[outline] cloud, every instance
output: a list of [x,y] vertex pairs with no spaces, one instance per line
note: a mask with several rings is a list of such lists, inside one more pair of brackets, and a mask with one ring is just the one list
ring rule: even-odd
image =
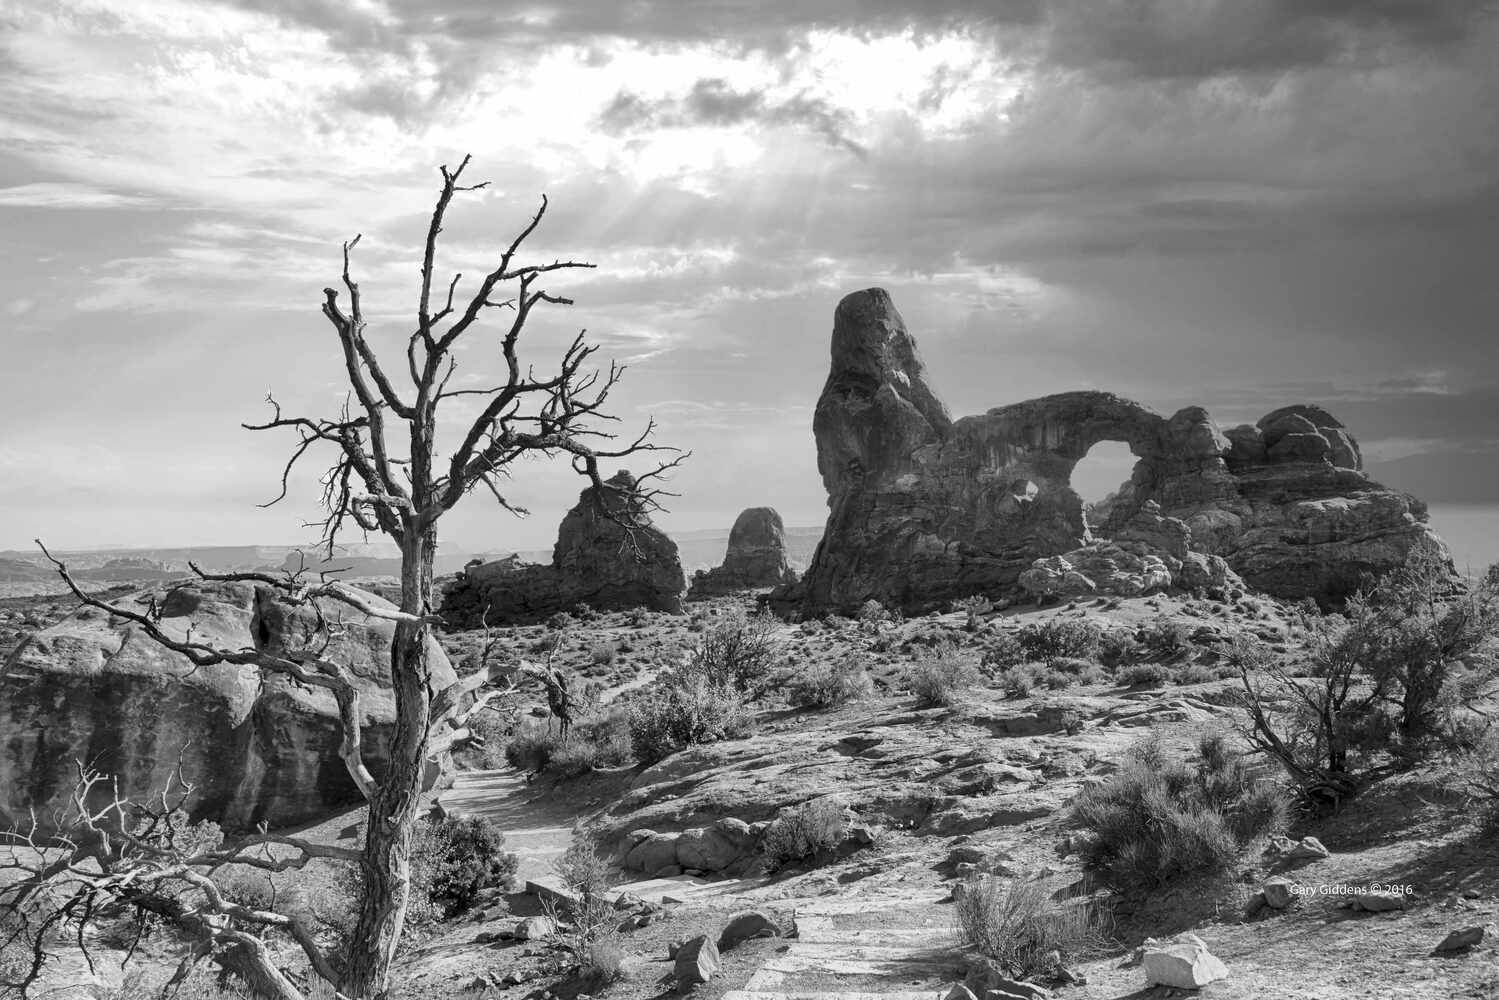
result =
[[156,207],[160,202],[152,198],[109,190],[80,183],[60,182],[36,182],[0,188],[0,208],[99,209],[127,208],[136,209]]
[[1380,65],[1407,58],[1413,50],[1444,47],[1466,40],[1490,5],[1483,0],[1135,0],[1062,0],[1053,4],[1048,56],[1056,63],[1106,74],[1151,78],[1202,79],[1226,75],[1273,73],[1310,67]]
[[832,146],[843,148],[861,157],[867,154],[866,148],[849,136],[853,115],[848,110],[835,108],[828,101],[802,94],[779,100],[753,90],[736,90],[723,79],[699,79],[684,97],[650,100],[628,91],[621,91],[600,116],[600,125],[613,134],[617,134],[653,129],[692,127],[702,125],[717,127],[751,126],[804,128],[820,136]]

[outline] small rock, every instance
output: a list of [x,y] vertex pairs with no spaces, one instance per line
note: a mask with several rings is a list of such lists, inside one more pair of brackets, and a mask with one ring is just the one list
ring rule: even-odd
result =
[[1197,989],[1210,983],[1227,978],[1229,974],[1225,965],[1210,953],[1205,943],[1195,935],[1185,933],[1167,941],[1147,940],[1142,953],[1142,961],[1148,984],[1168,986],[1185,989]]
[[685,942],[677,951],[674,957],[674,973],[679,986],[700,984],[708,982],[718,970],[720,963],[719,952],[713,941],[706,935],[700,935]]
[[943,995],[942,1000],[977,1000],[973,992],[962,984],[955,984],[947,993]]
[[1486,935],[1494,931],[1494,925],[1475,926],[1453,931],[1446,936],[1434,949],[1433,954],[1448,954],[1465,951],[1479,944],[1484,940]]
[[1406,896],[1402,893],[1385,890],[1378,890],[1365,893],[1354,897],[1352,909],[1368,912],[1384,912],[1396,910],[1403,910],[1406,906]]
[[523,919],[517,923],[513,934],[517,939],[525,941],[536,941],[552,936],[557,932],[557,924],[552,918],[545,916],[531,916]]
[[1296,841],[1284,836],[1276,836],[1271,838],[1266,850],[1268,854],[1278,854],[1289,860],[1318,860],[1330,857],[1331,853],[1316,837],[1308,836]]
[[772,917],[762,911],[749,911],[737,915],[730,919],[718,938],[717,947],[720,952],[728,951],[744,941],[756,938],[772,938],[781,936],[780,928]]
[[644,908],[648,905],[641,898],[628,892],[623,892],[615,900],[613,905],[616,910],[633,912]]
[[1291,880],[1280,876],[1275,876],[1265,881],[1262,888],[1263,897],[1266,904],[1275,909],[1284,909],[1295,899],[1294,884]]

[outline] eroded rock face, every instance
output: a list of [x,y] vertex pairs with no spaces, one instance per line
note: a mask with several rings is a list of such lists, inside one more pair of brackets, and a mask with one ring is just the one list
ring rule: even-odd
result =
[[[596,610],[620,610],[643,606],[653,610],[680,613],[685,582],[676,544],[652,524],[636,491],[636,479],[623,470],[607,481],[603,497],[597,497],[593,487],[584,490],[561,524],[551,564],[530,564],[513,557],[469,567],[445,588],[441,614],[458,627],[473,627],[486,619],[491,626],[532,622],[585,603]],[[633,524],[633,540],[627,538],[625,523]]]
[[[185,805],[194,817],[211,819],[232,830],[264,822],[275,828],[306,822],[361,800],[338,755],[341,733],[333,696],[271,677],[262,684],[254,668],[221,664],[195,668],[186,658],[165,649],[127,622],[85,607],[58,624],[27,636],[6,661],[0,684],[0,824],[26,822],[33,807],[45,823],[67,801],[76,780],[78,760],[117,777],[121,795],[139,800],[168,788],[180,761],[184,778],[195,786]],[[166,591],[146,591],[120,602],[144,610],[154,598],[161,610],[161,627],[180,636],[190,627],[194,638],[225,648],[302,649],[318,629],[312,608],[288,604],[264,585],[203,581]],[[377,777],[382,775],[396,716],[388,666],[393,624],[324,598],[323,613],[341,625],[323,655],[349,667],[361,692],[366,760]],[[435,638],[428,647],[439,688],[457,679]],[[378,597],[367,595],[373,605],[390,607]]]
[[742,511],[731,529],[724,561],[720,566],[694,574],[688,599],[703,598],[745,590],[794,583],[797,574],[789,567],[786,552],[784,525],[780,514],[771,507],[754,507]]
[[[1386,573],[1419,547],[1447,555],[1419,500],[1376,484],[1363,474],[1357,445],[1342,424],[1318,406],[1277,409],[1257,424],[1222,432],[1203,407],[1188,407],[1168,418],[1107,392],[1071,392],[1013,404],[953,421],[931,387],[914,341],[886,291],[872,288],[846,296],[835,311],[831,368],[814,416],[819,466],[831,507],[824,536],[802,583],[776,592],[773,603],[784,609],[851,611],[870,598],[911,612],[975,594],[1011,592],[1038,560],[1063,559],[1038,567],[1031,580],[1043,589],[1073,571],[1107,592],[1107,577],[1160,586],[1158,557],[1177,586],[1236,573],[1251,586],[1278,596],[1332,603],[1354,590],[1364,574]],[[1109,505],[1106,524],[1090,526],[1069,478],[1075,465],[1100,441],[1123,441],[1139,459],[1129,480]],[[1107,569],[1102,587],[1076,561]],[[1115,550],[1089,548],[1105,538]]]

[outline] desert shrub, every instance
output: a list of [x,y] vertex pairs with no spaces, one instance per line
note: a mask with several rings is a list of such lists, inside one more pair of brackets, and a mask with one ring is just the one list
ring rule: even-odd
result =
[[1045,621],[1029,623],[1019,629],[1016,637],[1027,660],[1044,661],[1057,657],[1067,657],[1089,659],[1094,657],[1098,649],[1101,632],[1097,625],[1087,620],[1054,618]]
[[580,977],[590,992],[595,992],[619,980],[623,974],[624,952],[618,941],[610,939],[592,941],[587,947],[579,971]]
[[993,636],[985,642],[980,664],[982,669],[992,674],[1025,662],[1027,658],[1025,648],[1020,641],[1013,633],[1006,631]]
[[472,905],[479,892],[487,888],[509,888],[518,868],[518,858],[512,853],[504,852],[504,832],[483,816],[465,816],[423,821],[416,826],[411,851],[411,919],[417,923],[427,923],[464,911]]
[[962,893],[956,895],[956,919],[963,943],[981,954],[998,962],[1010,975],[1022,980],[1050,979],[1077,958],[1104,945],[1107,936],[1097,909],[1085,904],[1070,904],[1053,900],[1043,882],[1027,880],[972,879],[964,884]]
[[1499,638],[1499,584],[1492,576],[1471,585],[1454,578],[1445,562],[1432,553],[1415,552],[1404,566],[1346,601],[1342,613],[1302,618],[1304,671],[1281,664],[1262,644],[1241,638],[1232,649],[1231,661],[1239,668],[1254,745],[1282,765],[1312,805],[1334,806],[1371,782],[1444,753],[1463,750],[1485,726],[1483,703],[1493,700],[1499,681],[1494,647]]
[[1219,679],[1222,674],[1220,670],[1203,663],[1187,663],[1175,671],[1174,682],[1179,685],[1186,685],[1204,683]]
[[597,985],[604,985],[618,977],[622,957],[617,945],[616,914],[606,894],[613,880],[610,866],[594,849],[592,836],[587,830],[575,829],[573,842],[554,865],[571,900],[561,903],[549,897],[543,904],[546,913],[558,922],[564,945],[586,980],[595,980]]
[[1097,683],[1105,678],[1105,673],[1099,665],[1091,660],[1069,657],[1055,657],[1047,662],[1047,669],[1052,672],[1065,675],[1070,678],[1070,683],[1083,684]]
[[611,666],[617,658],[619,651],[618,644],[611,642],[595,643],[590,649],[589,654],[591,662],[597,666]]
[[1483,829],[1488,833],[1499,829],[1499,734],[1491,729],[1469,747],[1456,754],[1453,761],[1454,784],[1463,789],[1471,806]]
[[1115,678],[1118,683],[1126,687],[1163,685],[1172,679],[1173,673],[1169,668],[1159,663],[1141,662],[1127,665],[1115,673]]
[[965,627],[969,632],[976,631],[981,623],[982,616],[991,613],[994,608],[992,600],[984,595],[974,595],[953,602],[953,610],[960,612],[965,614]]
[[753,718],[739,693],[729,685],[715,683],[701,674],[689,674],[685,676],[669,678],[648,697],[632,707],[629,717],[630,742],[635,759],[644,764],[654,763],[687,746],[746,736],[752,728]]
[[548,766],[557,747],[561,741],[560,735],[549,728],[525,726],[515,732],[505,746],[504,755],[507,762],[517,770],[540,772]]
[[553,748],[547,768],[548,772],[554,774],[563,779],[574,778],[590,772],[600,766],[598,746],[592,742],[574,737],[570,734],[569,738],[560,742]]
[[538,772],[546,771],[562,778],[572,778],[596,769],[622,766],[632,760],[628,715],[622,709],[606,713],[590,715],[576,722],[565,739],[552,727],[524,726],[513,734],[505,748],[505,760],[518,769]]
[[574,617],[565,611],[559,611],[549,617],[546,621],[546,625],[550,630],[557,631],[563,631],[572,627],[574,623]]
[[1184,654],[1187,650],[1189,638],[1189,630],[1186,624],[1178,620],[1160,614],[1152,621],[1138,630],[1136,639],[1145,656],[1159,660],[1167,660]]
[[578,621],[586,623],[592,623],[597,621],[602,616],[589,604],[581,602],[574,607],[572,614]]
[[705,630],[682,672],[701,675],[711,684],[731,687],[752,699],[762,696],[770,685],[780,650],[777,620],[766,610],[750,615],[737,608]]
[[962,701],[970,690],[981,682],[982,676],[971,659],[960,655],[950,647],[936,647],[930,654],[918,657],[907,670],[906,681],[908,686],[917,699],[918,705],[927,707],[956,705]]
[[866,631],[878,632],[881,625],[891,620],[891,614],[878,599],[871,598],[862,604],[857,615],[857,620]]
[[235,903],[257,910],[269,910],[275,908],[277,901],[277,891],[268,873],[263,870],[246,866],[227,866],[215,874],[214,880],[226,898]]
[[770,870],[774,871],[788,864],[808,860],[817,863],[842,844],[848,835],[850,825],[846,808],[835,798],[825,797],[810,800],[783,812],[766,827],[760,842],[760,849]]
[[1121,887],[1138,888],[1164,883],[1185,875],[1221,873],[1229,868],[1256,839],[1285,829],[1290,803],[1281,786],[1255,773],[1223,736],[1214,734],[1201,738],[1194,761],[1170,757],[1157,739],[1135,747],[1120,770],[1105,783],[1083,789],[1071,808],[1070,821],[1085,833],[1083,855]]
[[1027,664],[1023,663],[1000,670],[992,680],[1005,694],[1007,698],[1021,698],[1029,696],[1033,691],[1044,684],[1043,669],[1039,664]]
[[1132,633],[1123,630],[1116,629],[1101,632],[1097,654],[1098,661],[1108,668],[1116,668],[1131,660],[1138,654],[1139,645]]
[[870,696],[874,690],[873,680],[868,671],[855,657],[849,656],[834,662],[817,662],[806,667],[786,684],[787,699],[790,703],[799,707],[826,709]]
[[637,606],[626,613],[626,621],[631,627],[638,628],[645,626],[650,622],[650,610],[642,606]]

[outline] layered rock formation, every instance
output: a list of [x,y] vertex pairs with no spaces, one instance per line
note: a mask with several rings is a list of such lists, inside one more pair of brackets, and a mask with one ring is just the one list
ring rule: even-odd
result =
[[[1156,557],[1177,586],[1197,586],[1205,579],[1233,586],[1230,569],[1250,585],[1277,596],[1335,602],[1355,589],[1363,575],[1387,572],[1419,547],[1445,554],[1420,501],[1367,479],[1355,441],[1341,424],[1318,406],[1288,407],[1224,434],[1202,407],[1188,407],[1168,418],[1104,391],[1071,392],[1005,406],[954,421],[930,386],[915,343],[886,291],[871,289],[845,296],[835,311],[831,370],[813,417],[819,467],[831,506],[825,536],[799,586],[780,588],[772,602],[783,608],[852,610],[870,598],[908,610],[921,610],[972,594],[1011,592],[1037,561],[1061,556],[1068,565],[1044,564],[1029,580],[1045,590],[1044,576],[1088,575],[1071,561],[1116,564],[1101,575],[1135,578],[1123,588],[1164,586]],[[1123,441],[1138,459],[1131,478],[1109,505],[1107,523],[1091,527],[1069,478],[1075,465],[1100,441]],[[1088,550],[1101,538],[1114,541],[1114,551]]]
[[[72,793],[80,761],[117,778],[120,794],[140,801],[171,787],[177,767],[194,788],[185,805],[191,814],[237,830],[263,822],[275,827],[304,823],[361,800],[338,754],[341,732],[333,696],[271,676],[263,680],[252,667],[223,664],[199,667],[140,633],[134,625],[85,607],[58,624],[27,636],[6,660],[0,686],[0,825],[28,822],[32,808],[45,825]],[[124,599],[119,605],[143,608],[156,601],[163,629],[223,648],[298,649],[320,640],[315,610],[288,603],[264,585],[204,581]],[[376,777],[382,775],[396,715],[388,670],[392,623],[365,615],[344,604],[322,599],[322,615],[340,624],[322,655],[347,666],[360,688],[365,757]],[[435,638],[429,647],[437,686],[446,686],[457,678]],[[377,607],[390,606],[371,594],[366,598]]]
[[696,599],[762,587],[773,587],[795,582],[796,576],[787,561],[784,524],[778,512],[769,506],[745,509],[737,518],[730,532],[725,558],[722,564],[710,570],[694,574],[688,597]]
[[550,564],[524,563],[515,556],[469,567],[444,589],[442,615],[457,627],[473,627],[485,621],[492,625],[534,622],[585,603],[596,610],[619,610],[640,607],[673,613],[681,612],[685,580],[676,544],[652,524],[633,475],[623,470],[607,481],[602,496],[590,486],[562,521]]

